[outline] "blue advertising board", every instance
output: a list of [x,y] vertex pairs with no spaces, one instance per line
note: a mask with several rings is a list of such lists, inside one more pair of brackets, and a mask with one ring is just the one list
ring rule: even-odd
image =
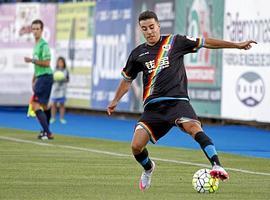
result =
[[[91,104],[91,108],[99,110],[104,110],[113,98],[120,81],[122,79],[121,72],[122,68],[124,67],[132,47],[132,0],[107,0],[103,1],[99,0],[96,5],[95,23],[94,46],[94,62],[92,74]],[[129,111],[130,109],[131,100],[130,93],[127,93],[122,99],[118,105],[117,110],[125,111]]]

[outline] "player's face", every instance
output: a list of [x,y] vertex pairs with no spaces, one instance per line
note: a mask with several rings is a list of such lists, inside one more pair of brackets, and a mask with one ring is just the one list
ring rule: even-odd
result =
[[59,59],[57,63],[57,66],[61,69],[65,68],[64,67],[64,63],[62,59]]
[[42,32],[41,25],[39,24],[32,24],[32,32],[36,40],[41,38]]
[[153,45],[157,43],[159,41],[160,37],[160,26],[158,22],[153,18],[149,19],[140,21],[139,24],[142,32],[146,40],[149,45]]

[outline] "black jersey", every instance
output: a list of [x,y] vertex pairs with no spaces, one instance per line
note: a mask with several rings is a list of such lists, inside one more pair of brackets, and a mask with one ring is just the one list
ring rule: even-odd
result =
[[137,74],[142,71],[143,73],[143,97],[144,105],[155,99],[178,98],[184,98],[189,99],[187,89],[187,78],[183,60],[184,54],[195,52],[203,45],[203,38],[198,38],[194,39],[186,36],[176,35],[166,35],[161,37],[159,42],[153,46],[150,46],[145,43],[138,46],[132,51],[125,66],[122,71],[123,78],[130,81],[136,78]]

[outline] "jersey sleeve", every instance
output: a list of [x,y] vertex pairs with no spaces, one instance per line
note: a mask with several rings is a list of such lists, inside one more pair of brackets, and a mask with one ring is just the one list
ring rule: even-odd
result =
[[133,54],[131,53],[128,59],[126,64],[121,73],[124,79],[128,81],[132,81],[136,78],[138,73],[139,73],[138,69],[136,67],[136,63],[134,59]]
[[183,54],[192,53],[197,52],[202,46],[203,48],[204,42],[204,38],[195,38],[187,36],[177,35],[176,36],[176,48],[180,50],[182,53]]
[[50,60],[51,59],[51,55],[49,47],[47,44],[44,44],[42,48],[42,58],[40,59],[45,60]]

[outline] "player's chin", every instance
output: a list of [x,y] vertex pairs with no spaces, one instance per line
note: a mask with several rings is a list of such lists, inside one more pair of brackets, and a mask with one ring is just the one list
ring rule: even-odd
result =
[[148,43],[152,44],[156,43],[156,38],[154,37],[148,37],[147,39]]

